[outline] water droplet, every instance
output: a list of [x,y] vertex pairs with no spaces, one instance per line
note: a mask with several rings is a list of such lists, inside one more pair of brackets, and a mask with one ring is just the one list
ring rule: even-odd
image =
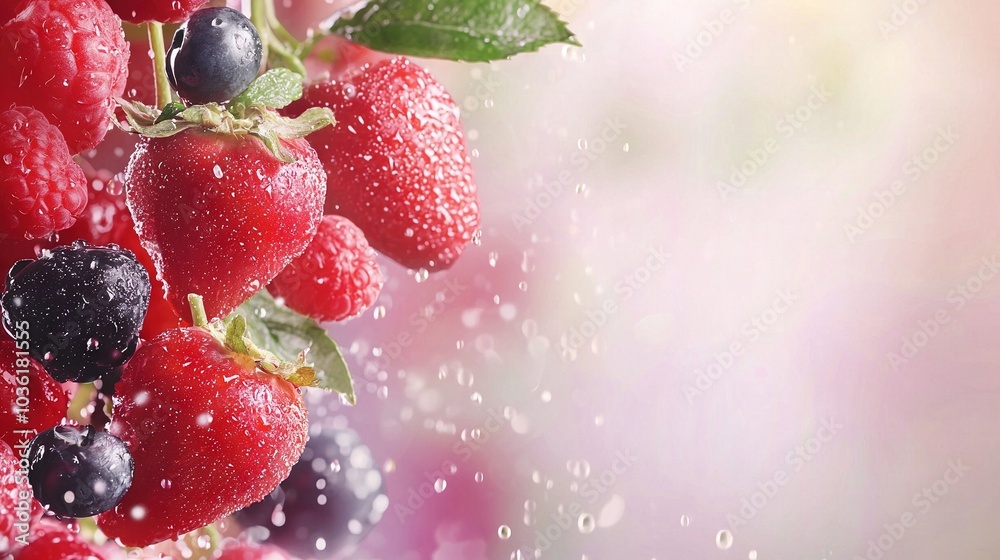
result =
[[717,547],[722,550],[727,550],[732,547],[733,541],[733,537],[730,531],[726,530],[722,530],[717,533],[716,540]]
[[223,171],[220,166],[217,163],[213,168],[213,172],[216,178],[222,179],[224,175]]
[[755,550],[751,550],[748,554],[748,559],[751,560],[757,560],[757,551]]
[[421,283],[427,280],[429,276],[429,273],[427,269],[422,268],[417,271],[415,275],[415,279],[417,283]]
[[580,515],[578,519],[578,527],[579,531],[583,534],[588,534],[594,531],[596,524],[593,516],[589,514],[585,513]]
[[87,342],[87,350],[94,350],[98,349],[100,345],[100,341],[98,339],[94,338],[90,338]]
[[690,518],[686,515],[682,515],[680,518],[680,523],[682,527],[688,527],[690,524]]
[[511,536],[511,528],[507,525],[500,525],[498,529],[498,535],[501,540],[508,540]]
[[437,493],[442,493],[446,489],[447,485],[447,481],[439,477],[434,484],[434,488]]
[[497,264],[499,257],[498,253],[494,251],[493,251],[489,253],[489,262],[490,266],[495,268]]
[[474,478],[475,482],[480,483],[484,480],[484,474],[481,472],[476,472],[474,476]]
[[162,479],[160,483],[162,489],[170,489],[172,486],[172,481],[168,479]]

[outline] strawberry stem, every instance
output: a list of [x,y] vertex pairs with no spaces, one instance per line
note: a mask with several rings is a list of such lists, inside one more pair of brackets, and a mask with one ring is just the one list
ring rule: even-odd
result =
[[149,41],[154,54],[153,60],[154,80],[156,92],[156,102],[157,108],[162,109],[172,101],[172,97],[171,88],[167,77],[165,65],[166,59],[162,24],[158,22],[149,22],[147,25]]
[[267,61],[272,35],[267,19],[267,13],[265,0],[251,0],[251,22],[256,28],[261,39],[263,47],[262,56],[262,60]]
[[203,328],[207,328],[209,324],[206,311],[205,310],[202,296],[191,293],[187,297],[191,312],[194,326]]

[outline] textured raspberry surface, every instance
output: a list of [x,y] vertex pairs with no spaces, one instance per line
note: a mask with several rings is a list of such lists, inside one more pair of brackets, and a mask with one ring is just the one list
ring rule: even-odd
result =
[[320,130],[307,137],[319,155],[328,177],[326,212],[345,216],[361,228],[373,248],[409,268],[443,269],[453,264],[480,226],[477,190],[456,104],[443,87],[426,70],[402,57],[369,66],[336,82],[323,82],[307,87],[304,96],[286,109],[286,114],[297,115],[311,106],[332,107],[337,119],[337,125]]
[[0,108],[8,108],[13,104],[31,106],[41,111],[62,132],[71,153],[75,154],[95,146],[103,139],[111,122],[115,98],[122,96],[126,83],[129,49],[120,26],[120,21],[103,0],[32,0],[15,18],[0,27]]
[[86,182],[83,171],[73,160],[59,130],[47,121],[41,112],[25,107],[17,107],[0,113],[0,217],[0,237],[41,238],[72,226],[82,212],[87,202]]
[[357,316],[374,303],[384,282],[374,254],[361,230],[345,217],[330,215],[323,218],[315,236],[305,252],[285,268],[271,284],[268,289],[274,296],[284,298],[286,305],[296,311],[320,321],[338,321]]
[[207,0],[106,0],[108,4],[121,19],[133,23],[141,23],[153,21],[177,23],[185,21],[190,17],[191,13],[205,4]]

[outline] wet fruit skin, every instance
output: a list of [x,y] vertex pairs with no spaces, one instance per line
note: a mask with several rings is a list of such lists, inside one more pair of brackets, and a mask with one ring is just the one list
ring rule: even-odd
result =
[[[11,340],[0,341],[0,439],[13,448],[19,445],[24,445],[36,434],[54,426],[65,417],[69,400],[67,395],[60,385],[51,378],[36,361],[25,354],[19,355],[15,342]],[[27,400],[28,407],[19,407],[19,396],[22,404]],[[16,430],[30,430],[30,434],[17,433]]]
[[139,237],[156,265],[169,301],[186,322],[192,321],[186,296],[193,293],[203,296],[208,318],[222,318],[266,285],[308,246],[322,217],[322,208],[326,190],[325,174],[313,148],[303,139],[281,141],[296,162],[284,164],[269,152],[262,141],[252,136],[236,137],[190,130],[165,138],[141,138],[125,174],[126,197]]
[[66,517],[88,517],[109,510],[119,503],[131,484],[133,465],[132,458],[123,442],[107,432],[98,432],[91,426],[57,426],[39,434],[32,442],[28,450],[29,468],[29,479],[36,499],[54,513]]
[[[348,547],[361,541],[380,519],[388,503],[385,493],[384,476],[375,462],[369,449],[361,441],[357,433],[350,429],[339,429],[318,424],[311,427],[307,446],[286,480],[262,501],[238,512],[234,517],[243,527],[262,526],[269,530],[267,541],[303,558],[337,558]],[[279,527],[272,522],[272,513],[280,507],[285,520]],[[324,539],[323,549],[316,549],[317,539]]]
[[12,560],[107,560],[108,556],[81,537],[78,532],[74,532],[67,526],[52,520],[43,521],[32,524],[28,545],[16,550]]
[[183,534],[215,521],[264,497],[286,477],[303,450],[308,432],[305,407],[298,389],[283,379],[254,369],[254,363],[237,357],[202,328],[170,329],[142,346],[125,367],[114,398],[114,417],[108,429],[126,443],[136,462],[132,486],[120,505],[98,517],[98,524],[107,537],[120,539],[125,546],[145,546]]
[[190,104],[199,104],[228,101],[244,90],[259,73],[262,56],[262,41],[255,27],[242,13],[230,8],[203,8],[193,13],[188,21],[176,31],[167,53],[166,68],[169,81],[180,97]]
[[7,278],[6,290],[2,297],[4,327],[11,336],[19,337],[19,331],[27,331],[28,351],[56,381],[90,382],[124,363],[135,351],[139,338],[139,331],[149,303],[150,283],[148,274],[132,253],[113,246],[95,247],[77,241],[69,246],[59,247],[35,261],[20,261],[14,264]]

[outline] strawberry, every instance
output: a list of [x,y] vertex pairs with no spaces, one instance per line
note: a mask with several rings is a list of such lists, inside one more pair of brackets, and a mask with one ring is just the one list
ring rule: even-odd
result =
[[373,248],[409,268],[445,269],[453,264],[479,227],[479,206],[472,168],[455,102],[428,72],[403,57],[377,63],[335,82],[320,82],[307,88],[302,98],[288,106],[284,112],[293,116],[310,107],[331,107],[338,118],[338,125],[314,132],[308,138],[316,148],[328,177],[326,212],[345,216],[361,228]]
[[[67,394],[57,382],[53,380],[35,360],[29,357],[26,351],[19,351],[14,341],[1,341],[0,346],[0,400],[3,404],[0,408],[0,439],[12,447],[23,446],[36,434],[55,426],[65,417],[69,403]],[[26,340],[22,337],[19,341],[21,349],[26,347]],[[25,429],[31,433],[24,433]]]
[[195,10],[205,4],[207,0],[106,0],[108,4],[122,20],[137,24],[153,21],[177,23],[185,21]]
[[[145,546],[181,535],[217,520],[264,497],[286,478],[304,448],[307,435],[307,414],[297,386],[269,371],[284,371],[252,345],[247,349],[240,320],[231,323],[225,335],[200,326],[168,330],[140,348],[127,364],[115,389],[114,417],[108,431],[124,440],[134,459],[133,483],[119,506],[100,515],[97,522],[105,534],[128,546]],[[196,311],[196,325],[205,325],[204,310]]]
[[0,212],[3,218],[0,222],[0,240],[5,237],[35,239],[45,237],[74,225],[87,203],[84,173],[68,151],[64,137],[58,128],[49,122],[42,113],[32,108],[19,106],[0,112]]
[[314,238],[304,253],[293,261],[273,280],[268,289],[274,296],[283,298],[289,308],[320,321],[340,321],[357,316],[374,303],[382,287],[383,279],[374,254],[361,231],[346,218],[331,215],[324,217]]
[[129,48],[124,38],[119,19],[103,0],[32,0],[15,18],[0,27],[0,108],[7,108],[12,104],[27,105],[39,110],[62,132],[71,153],[75,154],[95,146],[103,139],[111,122],[115,98],[122,96],[126,83]]
[[324,172],[313,148],[303,139],[281,139],[281,144],[296,160],[288,164],[275,157],[260,139],[251,135],[237,136],[190,129],[165,138],[142,138],[129,163],[125,179],[128,205],[132,212],[140,239],[152,258],[165,287],[167,299],[184,318],[190,320],[185,300],[190,293],[204,295],[209,317],[223,317],[273,279],[291,261],[306,249],[321,219],[326,186]]

